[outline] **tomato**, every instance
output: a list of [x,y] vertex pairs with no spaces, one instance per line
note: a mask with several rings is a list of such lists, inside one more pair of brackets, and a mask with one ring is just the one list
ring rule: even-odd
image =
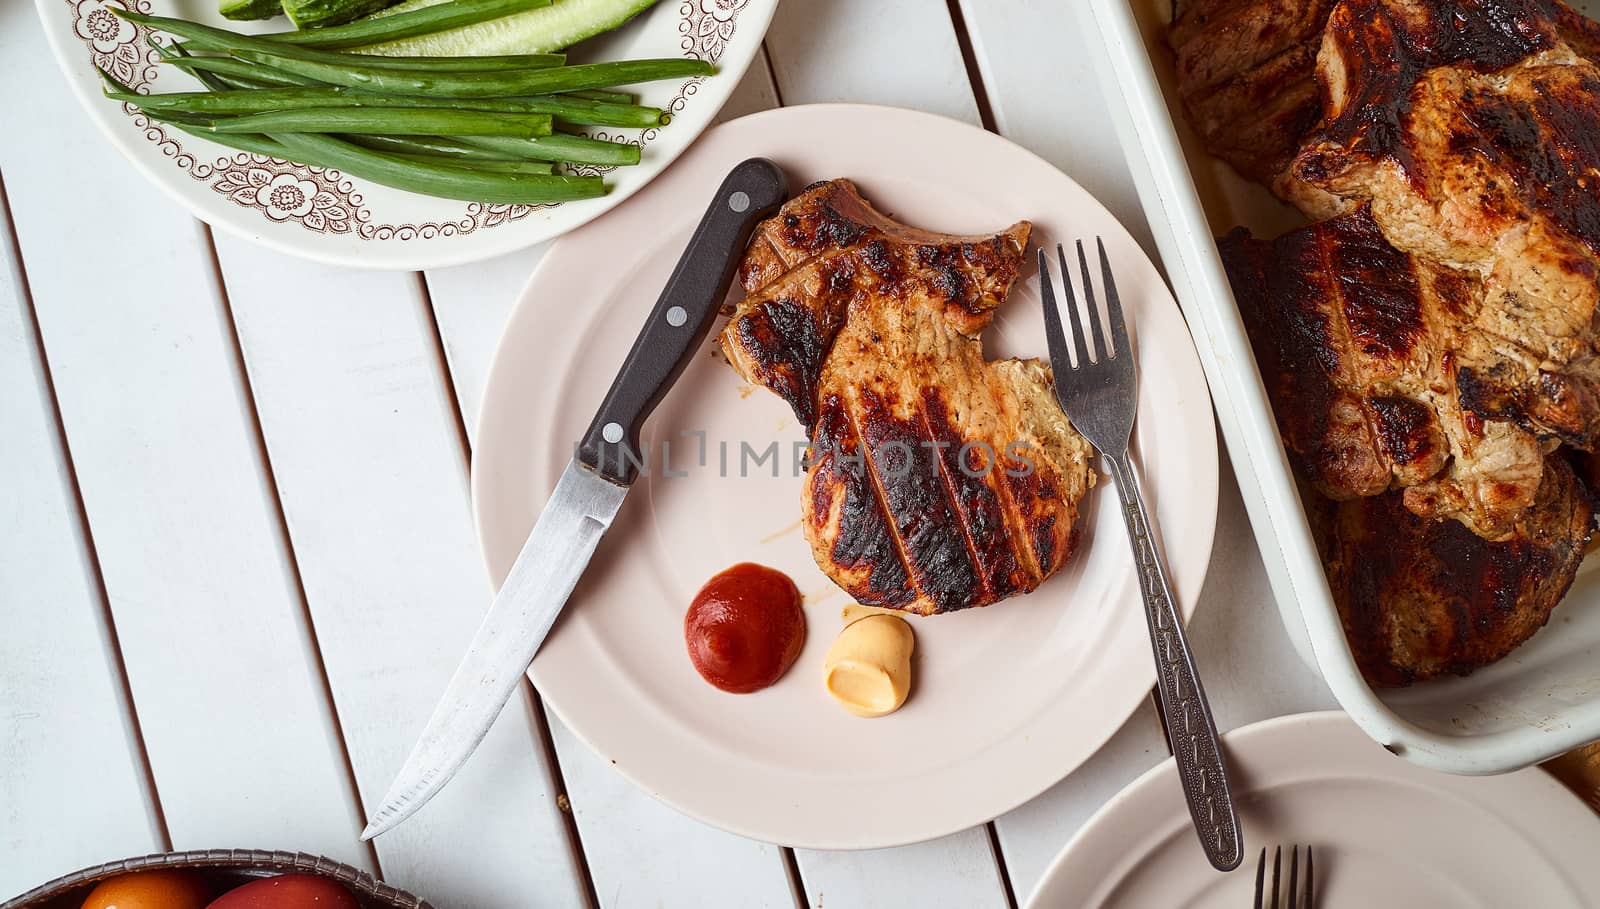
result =
[[249,883],[231,890],[211,903],[205,909],[359,909],[359,904],[351,893],[338,883],[322,877],[306,874],[286,874]]
[[796,660],[804,642],[806,626],[800,595],[792,580],[779,571],[752,563],[740,563],[716,575],[698,592],[685,618],[685,636],[691,662],[706,681],[730,693],[748,693],[765,688],[776,682]]
[[202,909],[207,906],[213,892],[200,876],[192,872],[176,869],[153,869],[120,875],[101,882],[88,894],[80,909]]

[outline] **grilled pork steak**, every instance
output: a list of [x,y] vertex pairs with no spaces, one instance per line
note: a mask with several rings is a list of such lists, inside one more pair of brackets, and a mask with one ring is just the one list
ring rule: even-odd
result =
[[1502,540],[1514,533],[1520,512],[1532,505],[1540,485],[1547,442],[1477,399],[1476,377],[1485,371],[1481,361],[1499,362],[1474,333],[1472,315],[1481,305],[1481,287],[1462,275],[1397,251],[1387,241],[1364,206],[1349,214],[1262,243],[1241,228],[1222,240],[1221,249],[1283,437],[1302,474],[1324,495],[1342,500],[1404,488],[1403,503],[1419,516],[1455,518],[1483,537]]
[[[1167,38],[1175,58],[1178,90],[1186,117],[1211,153],[1314,217],[1330,217],[1349,208],[1344,198],[1299,180],[1290,168],[1297,154],[1323,120],[1325,111],[1317,80],[1318,57],[1336,0],[1180,0]],[[1494,0],[1465,4],[1434,0],[1400,0],[1384,5],[1420,11],[1443,23],[1459,10],[1464,20],[1500,21],[1508,31],[1517,27],[1510,15],[1520,6],[1544,18],[1578,55],[1600,62],[1600,27],[1559,0],[1535,0],[1513,3]],[[1347,8],[1343,21],[1360,23],[1374,4]],[[1389,47],[1364,48],[1381,60],[1392,54]]]
[[[1539,0],[1500,0],[1471,4],[1382,0],[1345,0],[1332,12],[1318,70],[1327,98],[1324,125],[1295,161],[1295,176],[1333,194],[1370,203],[1374,217],[1392,243],[1405,252],[1482,277],[1485,293],[1477,324],[1521,370],[1559,370],[1594,358],[1600,291],[1600,179],[1600,67],[1573,52]],[[1567,441],[1588,448],[1600,431],[1600,413],[1587,413]]]
[[803,488],[803,525],[818,565],[857,601],[924,614],[981,606],[1033,589],[1065,562],[1076,544],[1078,504],[1092,483],[1089,446],[1070,426],[1054,397],[1049,367],[1036,360],[985,361],[979,337],[1019,273],[1030,227],[1025,221],[991,237],[955,237],[908,228],[875,211],[847,180],[812,185],[759,227],[739,271],[746,293],[720,337],[727,359],[743,377],[784,397],[806,428],[813,448]]
[[1352,652],[1365,677],[1376,686],[1400,686],[1447,674],[1463,675],[1503,657],[1541,629],[1573,581],[1590,536],[1593,515],[1591,499],[1563,458],[1550,458],[1534,505],[1518,518],[1514,533],[1502,542],[1489,542],[1451,521],[1430,521],[1413,515],[1394,493],[1336,503],[1312,503],[1311,511],[1331,587]]

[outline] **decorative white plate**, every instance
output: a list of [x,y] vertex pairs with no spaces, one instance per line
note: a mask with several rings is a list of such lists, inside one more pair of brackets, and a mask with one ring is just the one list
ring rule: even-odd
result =
[[649,57],[691,57],[712,61],[721,71],[713,76],[638,85],[641,101],[673,112],[669,126],[648,129],[591,130],[591,135],[632,142],[643,148],[640,165],[604,170],[611,192],[599,199],[541,206],[465,203],[400,191],[325,169],[236,151],[149,120],[130,107],[104,98],[96,64],[142,93],[198,90],[198,81],[158,61],[160,56],[146,44],[147,30],[115,17],[108,7],[127,7],[146,13],[181,17],[239,31],[280,31],[290,27],[284,18],[254,23],[232,23],[218,16],[216,0],[34,0],[64,77],[118,150],[144,174],[209,223],[282,251],[333,264],[392,269],[422,269],[480,260],[547,240],[593,219],[632,195],[664,169],[705,129],[739,81],[760,46],[778,0],[663,0],[618,30],[583,44],[568,57],[574,62]]
[[[989,819],[1029,799],[1079,765],[1120,727],[1153,685],[1154,669],[1129,547],[1108,486],[1090,494],[1081,549],[1064,570],[1033,594],[981,609],[912,620],[918,638],[912,697],[900,712],[874,721],[849,716],[823,692],[821,665],[848,599],[815,567],[800,528],[800,483],[794,456],[804,434],[781,399],[745,385],[707,346],[669,394],[643,432],[653,459],[670,442],[670,478],[656,465],[636,486],[530,673],[545,699],[580,737],[641,787],[690,815],[753,838],[815,848],[875,848],[943,835]],[[619,210],[552,246],[510,320],[488,382],[474,450],[473,490],[478,527],[492,578],[502,579],[720,180],[736,162],[759,154],[784,166],[793,192],[822,178],[852,177],[875,205],[915,226],[957,233],[993,232],[1023,217],[1034,222],[1036,243],[1103,235],[1117,274],[1143,374],[1137,443],[1148,496],[1158,511],[1174,581],[1186,615],[1191,611],[1208,565],[1217,503],[1217,458],[1210,400],[1184,322],[1154,267],[1110,214],[1071,179],[1026,150],[972,126],[922,113],[871,106],[783,107],[711,129],[670,171]],[[753,695],[724,694],[699,678],[685,653],[682,618],[693,595],[711,575],[742,560],[768,564],[791,575],[805,595],[810,635],[797,664],[775,687]],[[989,357],[1045,354],[1036,276],[1030,266],[987,335]],[[778,457],[758,465],[741,456],[746,443],[757,455],[775,443]],[[706,434],[704,467],[698,455],[697,430]]]
[[1470,778],[1431,772],[1388,754],[1344,714],[1335,711],[1276,718],[1232,731],[1224,737],[1246,842],[1246,862],[1235,872],[1220,875],[1207,864],[1187,816],[1174,763],[1170,759],[1142,776],[1100,810],[1056,858],[1027,905],[1031,909],[1240,909],[1251,905],[1259,849],[1284,846],[1282,875],[1287,879],[1290,844],[1315,847],[1316,906],[1322,907],[1406,907],[1410,909],[1582,909],[1594,906],[1600,891],[1600,864],[1595,861],[1600,819],[1547,773],[1535,768],[1495,777]]

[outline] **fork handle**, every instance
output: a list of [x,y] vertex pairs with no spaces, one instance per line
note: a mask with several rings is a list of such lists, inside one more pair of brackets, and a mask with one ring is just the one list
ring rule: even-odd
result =
[[1220,871],[1230,871],[1240,864],[1243,852],[1241,833],[1215,724],[1189,647],[1162,560],[1149,530],[1151,524],[1133,471],[1125,456],[1105,458],[1117,487],[1135,558],[1157,669],[1158,702],[1193,823],[1209,862]]

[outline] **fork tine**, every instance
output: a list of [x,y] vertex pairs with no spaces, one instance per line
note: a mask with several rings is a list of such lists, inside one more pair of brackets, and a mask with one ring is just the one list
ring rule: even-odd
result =
[[1298,845],[1292,847],[1287,896],[1288,909],[1297,909],[1299,901],[1298,896]]
[[1057,252],[1065,288],[1068,314],[1072,331],[1075,356],[1074,364],[1078,368],[1083,368],[1091,362],[1086,344],[1086,337],[1084,333],[1070,271],[1062,245],[1057,243]]
[[1102,328],[1103,315],[1095,294],[1083,244],[1079,239],[1076,246],[1084,288],[1084,294],[1086,301],[1086,314],[1090,327],[1097,361],[1107,359],[1110,354]]
[[1113,275],[1102,238],[1096,238],[1102,274],[1102,286],[1106,296],[1108,328],[1112,339],[1113,349],[1109,356],[1118,356],[1129,350],[1125,321]]
[[1308,844],[1307,855],[1307,865],[1305,878],[1304,905],[1303,909],[1315,909],[1313,879],[1314,870],[1312,847]]
[[1038,253],[1038,270],[1040,278],[1041,299],[1045,324],[1048,349],[1052,364],[1059,368],[1075,368],[1068,358],[1066,340],[1064,336],[1059,310],[1050,274],[1049,263],[1044,248],[1039,248]]
[[1279,909],[1279,890],[1281,855],[1281,846],[1277,846],[1274,851],[1274,858],[1272,868],[1271,883],[1272,899],[1270,905],[1271,909]]
[[1258,860],[1257,874],[1255,880],[1254,909],[1264,909],[1264,879],[1266,864],[1266,848],[1262,847]]

